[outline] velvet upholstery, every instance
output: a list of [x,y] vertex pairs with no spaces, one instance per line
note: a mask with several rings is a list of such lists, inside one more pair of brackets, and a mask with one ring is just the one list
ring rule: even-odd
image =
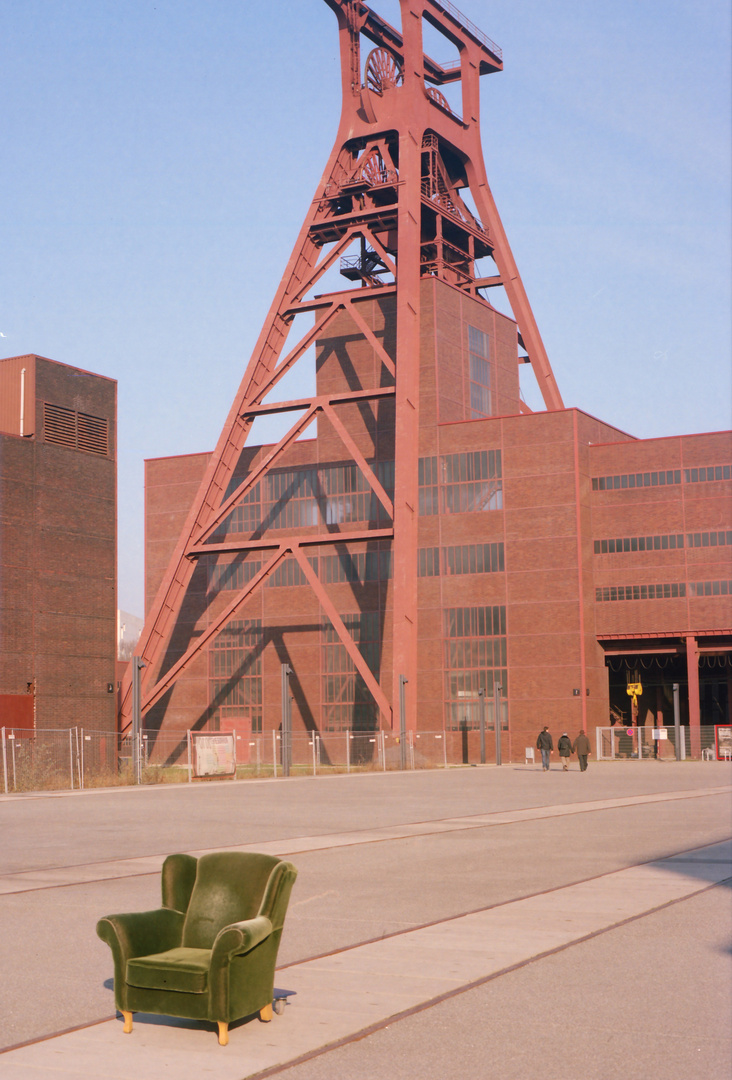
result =
[[216,852],[197,858],[183,854],[168,856],[162,870],[162,907],[153,911],[108,916],[97,923],[97,935],[113,949],[115,1002],[121,1012],[145,1012],[227,1023],[257,1013],[272,1003],[275,965],[286,911],[297,871],[290,863],[268,855],[236,852]]

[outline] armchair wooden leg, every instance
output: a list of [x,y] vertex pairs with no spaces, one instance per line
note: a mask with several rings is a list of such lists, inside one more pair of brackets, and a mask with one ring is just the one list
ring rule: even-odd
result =
[[273,1017],[273,1010],[272,1003],[269,1003],[260,1010],[259,1015],[260,1020],[264,1022],[270,1022]]
[[124,1020],[123,1033],[131,1033],[133,1029],[133,1015],[131,1011],[127,1011],[121,1010]]
[[219,1033],[219,1044],[223,1046],[227,1046],[229,1041],[228,1030],[228,1022],[217,1022]]

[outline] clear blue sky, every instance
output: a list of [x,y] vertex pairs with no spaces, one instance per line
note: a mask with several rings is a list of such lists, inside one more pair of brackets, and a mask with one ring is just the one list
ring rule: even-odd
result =
[[[123,609],[142,615],[144,458],[212,449],[330,151],[341,107],[336,20],[322,0],[0,0],[0,92],[2,264],[0,281],[0,357],[34,352],[115,378],[119,383],[119,603]],[[730,426],[730,13],[728,0],[617,0],[612,4],[535,0],[459,0],[458,7],[503,48],[505,72],[482,79],[483,143],[492,188],[565,400],[642,438]],[[373,7],[398,25],[397,0],[374,0]]]

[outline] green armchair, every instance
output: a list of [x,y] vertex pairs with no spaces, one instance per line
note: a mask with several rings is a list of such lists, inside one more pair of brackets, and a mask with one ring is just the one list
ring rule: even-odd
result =
[[113,952],[115,1003],[124,1018],[124,1032],[131,1032],[134,1011],[218,1022],[220,1045],[228,1044],[228,1025],[235,1020],[258,1013],[263,1021],[271,1020],[275,965],[287,906],[297,871],[291,863],[261,853],[219,852],[196,858],[182,853],[167,857],[162,868],[162,908],[152,911],[108,916],[97,923],[97,935],[108,943]]

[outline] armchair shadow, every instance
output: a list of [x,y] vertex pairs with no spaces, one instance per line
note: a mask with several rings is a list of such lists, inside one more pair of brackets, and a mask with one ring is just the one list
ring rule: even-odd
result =
[[167,857],[162,869],[162,908],[146,912],[111,915],[97,922],[97,935],[109,944],[113,954],[115,1003],[124,1018],[124,1032],[131,1033],[133,1012],[144,1012],[218,1023],[220,1045],[227,1045],[229,1023],[258,1013],[262,1021],[271,1021],[276,959],[288,903],[297,872],[291,863],[263,854],[223,852],[204,855],[198,859],[181,853]]

